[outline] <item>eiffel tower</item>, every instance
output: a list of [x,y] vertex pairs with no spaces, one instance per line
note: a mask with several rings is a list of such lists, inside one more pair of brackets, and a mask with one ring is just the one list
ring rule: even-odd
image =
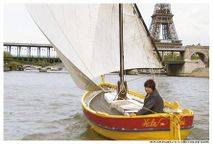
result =
[[182,45],[182,41],[178,39],[177,32],[176,34],[175,26],[173,20],[173,16],[174,16],[171,12],[171,5],[166,3],[159,3],[155,5],[154,12],[152,16],[152,20],[149,31],[150,31],[151,36],[153,39],[157,48],[180,48]]

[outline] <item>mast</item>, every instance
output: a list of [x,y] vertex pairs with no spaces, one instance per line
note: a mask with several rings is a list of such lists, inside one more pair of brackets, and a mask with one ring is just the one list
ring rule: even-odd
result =
[[123,5],[121,4],[119,4],[119,32],[120,48],[120,82],[123,83],[124,83],[124,55],[123,40]]
[[120,78],[120,81],[118,81],[118,99],[126,99],[127,89],[127,84],[124,80],[124,52],[123,37],[123,4],[120,4],[119,2],[119,33],[120,49],[120,70],[119,74]]

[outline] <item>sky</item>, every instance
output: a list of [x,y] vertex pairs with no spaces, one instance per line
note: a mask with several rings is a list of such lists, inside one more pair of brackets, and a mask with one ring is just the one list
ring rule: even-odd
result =
[[[197,44],[199,43],[202,45],[209,45],[209,5],[205,3],[172,3],[171,6],[174,16],[173,18],[178,36],[180,40],[182,40],[183,45]],[[38,43],[49,43],[37,27],[32,20],[30,16],[25,8],[24,4],[4,4],[4,8],[3,29],[4,42],[15,42]],[[143,4],[138,2],[138,6],[145,21],[148,28],[150,27],[151,20],[151,16],[153,13],[155,3],[147,3]]]

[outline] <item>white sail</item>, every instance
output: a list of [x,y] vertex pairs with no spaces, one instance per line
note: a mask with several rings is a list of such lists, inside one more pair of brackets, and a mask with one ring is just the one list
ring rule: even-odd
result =
[[[80,88],[88,90],[96,90],[100,89],[92,80],[93,78],[110,72],[119,70],[119,27],[118,8],[118,4],[28,4],[27,8],[35,22],[43,33],[57,50],[58,54]],[[124,4],[124,35],[125,69],[140,68],[160,68],[161,64],[157,60],[153,53],[154,48],[148,36],[144,26],[139,19],[137,14],[133,12],[133,6],[130,4]]]
[[162,68],[162,66],[154,54],[154,47],[151,42],[151,38],[149,37],[145,28],[145,27],[134,9],[132,4],[125,4],[124,7],[124,46],[125,60],[124,58],[125,65],[125,69],[140,68]]

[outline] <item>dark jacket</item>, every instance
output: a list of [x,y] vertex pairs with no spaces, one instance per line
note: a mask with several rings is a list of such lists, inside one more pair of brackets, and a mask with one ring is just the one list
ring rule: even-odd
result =
[[[155,89],[153,93],[149,96],[146,96],[144,100],[144,104],[142,109],[137,112],[136,114],[141,115],[149,114],[153,114],[153,112],[150,112],[153,111],[159,113],[163,113],[164,103],[162,98],[159,94],[156,89]],[[149,111],[150,109],[151,111]]]

